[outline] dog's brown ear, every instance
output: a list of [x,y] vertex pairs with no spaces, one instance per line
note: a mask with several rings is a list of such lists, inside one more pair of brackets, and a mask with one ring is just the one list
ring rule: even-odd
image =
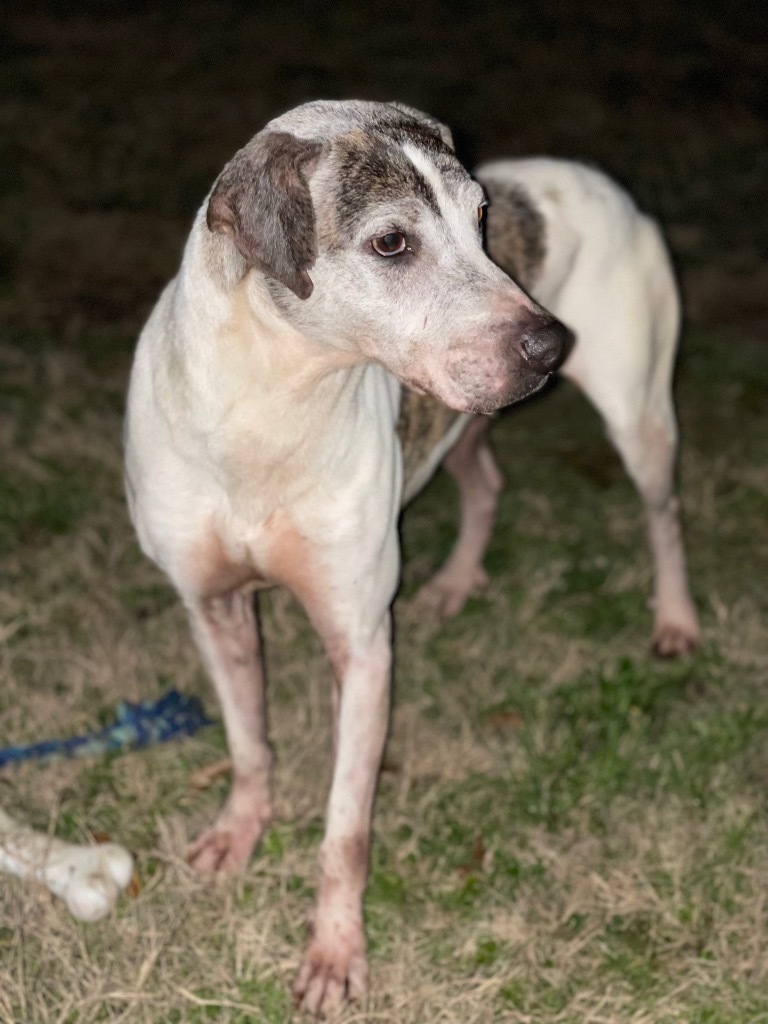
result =
[[283,283],[300,298],[305,299],[312,293],[313,285],[308,273],[316,258],[316,242],[314,214],[307,178],[322,148],[321,143],[299,139],[285,132],[265,132],[259,134],[230,160],[215,183],[207,208],[207,224],[211,231],[229,236],[248,265]]
[[425,124],[453,151],[455,148],[451,131],[447,126],[432,116],[422,112],[416,108],[410,106],[393,100],[389,105],[415,119]]

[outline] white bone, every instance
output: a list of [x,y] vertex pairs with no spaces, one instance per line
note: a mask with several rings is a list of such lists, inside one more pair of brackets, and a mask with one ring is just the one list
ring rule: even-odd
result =
[[24,879],[33,879],[42,883],[54,894],[64,900],[70,912],[79,919],[90,922],[101,919],[113,909],[120,894],[129,884],[133,871],[133,860],[129,852],[117,844],[107,843],[95,846],[76,845],[51,837],[20,824],[0,809],[0,869]]

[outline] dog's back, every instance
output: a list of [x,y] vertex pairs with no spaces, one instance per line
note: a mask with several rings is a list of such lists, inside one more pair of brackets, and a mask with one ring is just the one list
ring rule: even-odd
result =
[[673,476],[677,437],[672,391],[672,377],[681,319],[680,300],[669,254],[656,221],[639,210],[625,190],[603,172],[577,162],[547,158],[498,160],[479,167],[474,174],[488,194],[487,242],[490,258],[527,288],[574,332],[577,341],[561,371],[581,388],[603,417],[605,425],[646,505],[655,569],[655,607],[654,650],[664,656],[674,656],[696,647],[699,634],[696,612],[688,591]]
[[655,222],[639,210],[631,197],[620,185],[598,169],[575,161],[540,157],[491,161],[478,167],[474,173],[489,196],[487,246],[492,259],[508,273],[538,295],[557,296],[573,271],[576,259],[591,259],[609,269],[630,249],[634,249],[648,267],[669,262]]
[[[486,190],[490,205],[487,228],[487,248],[491,258],[569,324],[580,340],[564,370],[567,377],[578,371],[584,348],[617,346],[601,325],[623,323],[622,332],[635,330],[663,378],[670,373],[680,325],[680,304],[669,254],[656,221],[640,210],[622,186],[598,169],[573,161],[541,157],[492,161],[477,168],[474,174]],[[618,346],[624,355],[640,346],[640,341]],[[536,238],[535,260],[531,258],[531,236]],[[622,308],[608,308],[614,296]]]

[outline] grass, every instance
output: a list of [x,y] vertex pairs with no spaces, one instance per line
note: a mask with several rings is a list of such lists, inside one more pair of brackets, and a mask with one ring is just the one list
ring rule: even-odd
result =
[[[392,734],[381,779],[366,912],[373,982],[366,1020],[751,1023],[768,1019],[766,764],[768,760],[768,650],[762,625],[768,600],[758,568],[768,549],[762,520],[768,499],[764,458],[768,401],[761,342],[692,330],[686,339],[678,392],[685,437],[681,469],[692,578],[705,629],[701,652],[678,664],[649,659],[648,567],[640,506],[593,414],[569,385],[508,413],[496,427],[496,447],[508,484],[488,561],[494,581],[455,621],[436,631],[410,613],[411,594],[443,556],[452,536],[454,494],[441,475],[404,516],[405,582],[396,610],[398,668]],[[277,592],[265,602],[277,771],[277,822],[243,880],[209,886],[194,878],[183,863],[185,843],[213,814],[227,786],[223,779],[201,794],[188,786],[192,771],[224,755],[223,731],[216,725],[191,740],[99,762],[22,766],[1,779],[3,804],[35,824],[76,840],[104,830],[128,844],[137,857],[142,890],[107,922],[84,927],[40,891],[3,880],[0,940],[0,1020],[7,1022],[290,1020],[289,984],[302,946],[329,769],[328,674],[318,643],[289,599]],[[125,362],[113,354],[109,373],[92,355],[60,350],[40,331],[31,345],[9,335],[1,346],[6,474],[14,496],[2,505],[3,567],[0,721],[9,740],[29,741],[99,725],[117,699],[152,696],[173,684],[214,703],[187,635],[185,619],[167,585],[137,551],[124,509],[120,478],[120,408]]]

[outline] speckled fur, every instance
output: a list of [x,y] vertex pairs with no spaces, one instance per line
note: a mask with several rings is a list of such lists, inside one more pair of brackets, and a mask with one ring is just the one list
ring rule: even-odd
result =
[[[338,140],[336,146],[339,162],[339,172],[336,185],[337,221],[343,236],[347,236],[359,222],[362,213],[369,207],[384,203],[391,203],[393,199],[413,197],[426,204],[438,215],[440,211],[433,189],[390,137],[356,130]],[[422,145],[427,152],[446,148],[443,143],[429,132],[419,131],[406,132],[401,129],[399,134],[404,139]]]
[[403,454],[403,468],[405,491],[409,492],[409,485],[415,476],[429,460],[431,454],[460,415],[429,394],[421,394],[404,387],[402,391],[400,411],[397,428]]
[[489,201],[486,226],[486,247],[492,260],[526,289],[532,288],[538,279],[546,254],[546,226],[544,218],[522,185],[493,181],[484,182]]

